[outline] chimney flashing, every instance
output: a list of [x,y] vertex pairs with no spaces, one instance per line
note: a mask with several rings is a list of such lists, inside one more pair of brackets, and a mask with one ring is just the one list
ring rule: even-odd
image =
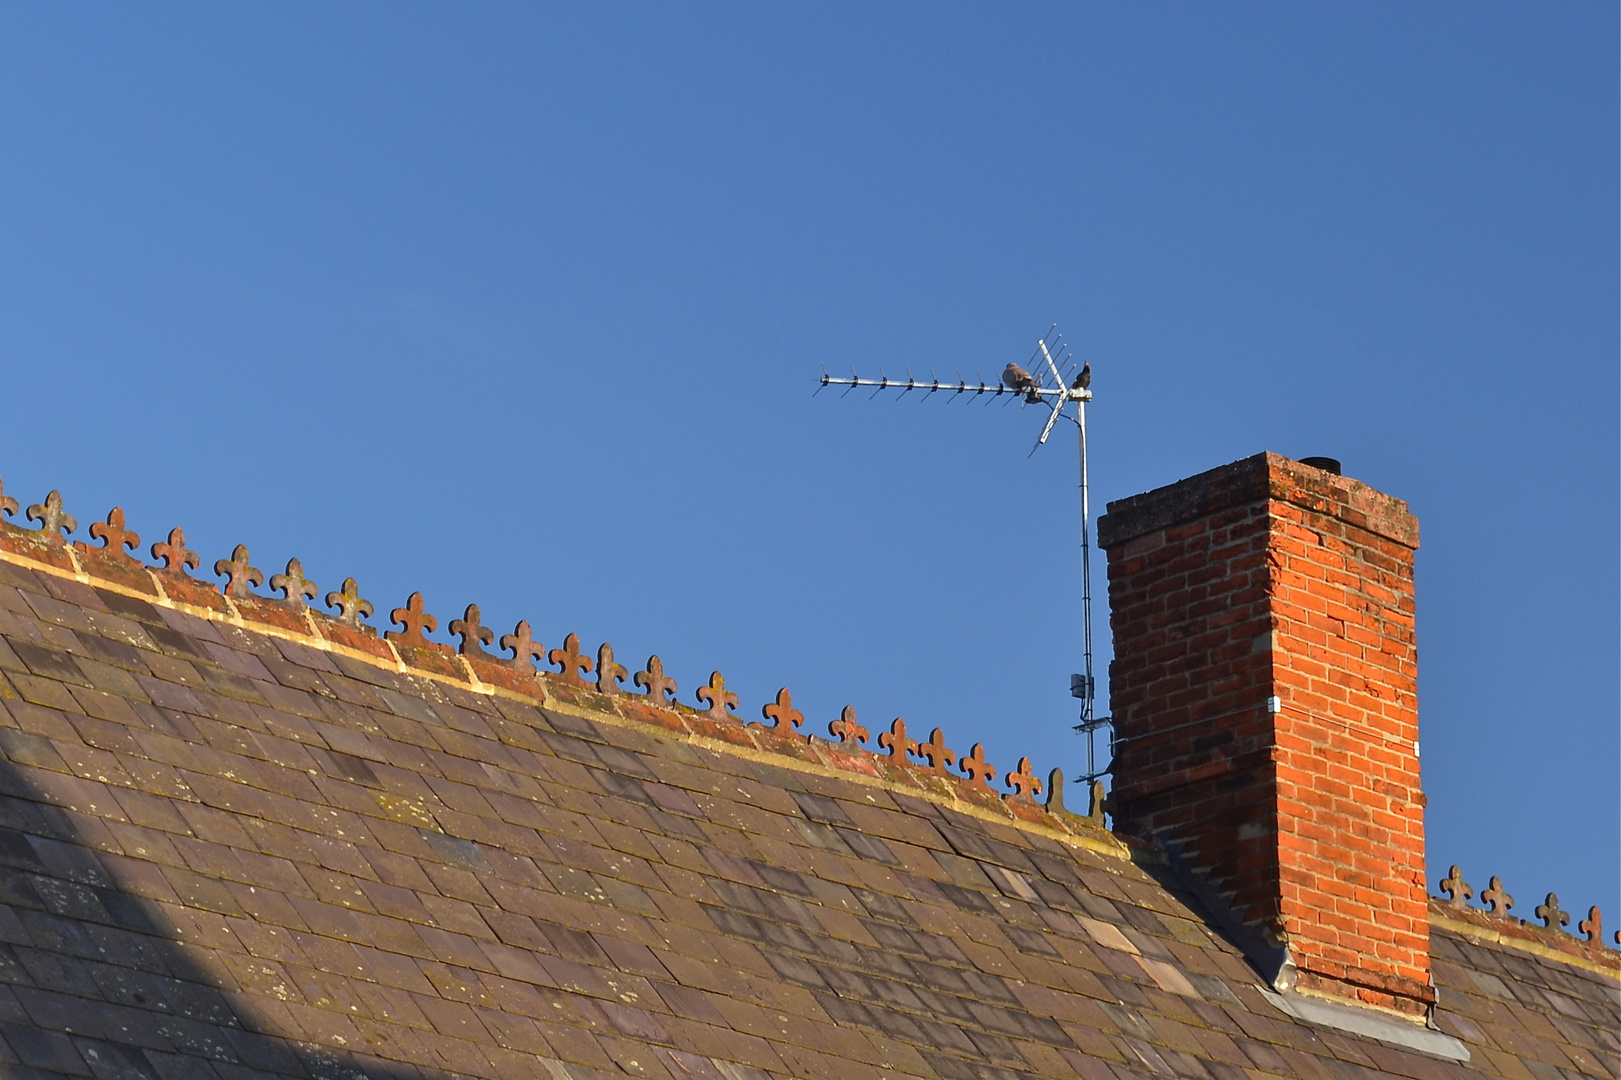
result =
[[1428,1024],[1416,1023],[1413,1018],[1365,1005],[1348,1003],[1295,992],[1274,992],[1262,989],[1262,996],[1281,1011],[1304,1022],[1360,1035],[1461,1064],[1471,1061],[1471,1053],[1463,1042]]

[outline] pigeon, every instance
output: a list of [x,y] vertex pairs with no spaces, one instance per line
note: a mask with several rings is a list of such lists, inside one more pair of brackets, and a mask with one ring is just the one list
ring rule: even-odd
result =
[[1083,390],[1089,387],[1092,373],[1089,361],[1083,367],[1072,383],[1072,389],[1078,389]]
[[1035,381],[1028,372],[1015,363],[1009,362],[1002,375],[1002,382],[1010,389],[1017,391],[1031,391],[1035,386]]

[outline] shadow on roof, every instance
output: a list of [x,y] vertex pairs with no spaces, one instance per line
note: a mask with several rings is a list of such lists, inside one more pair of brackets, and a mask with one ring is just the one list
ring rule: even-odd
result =
[[[185,935],[159,904],[121,886],[105,861],[78,833],[69,814],[39,801],[13,766],[0,760],[0,1036],[7,1080],[89,1075],[116,1080],[165,1080],[176,1076],[248,1080],[253,1077],[297,1077],[318,1080],[415,1080],[435,1074],[272,1034],[275,1023],[240,1006],[232,992],[235,974],[203,968],[179,945]],[[273,960],[256,961],[243,948],[243,964],[263,979],[285,978]],[[223,920],[211,917],[205,879],[197,876],[199,915],[223,932]],[[287,979],[284,999],[297,1004],[305,995]],[[230,899],[221,888],[216,910]]]

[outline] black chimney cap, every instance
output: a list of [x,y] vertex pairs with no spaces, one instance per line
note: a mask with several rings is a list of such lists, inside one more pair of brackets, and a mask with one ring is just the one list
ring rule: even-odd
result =
[[1301,463],[1311,466],[1336,475],[1342,475],[1342,466],[1340,460],[1334,458],[1322,456],[1311,456],[1300,459]]

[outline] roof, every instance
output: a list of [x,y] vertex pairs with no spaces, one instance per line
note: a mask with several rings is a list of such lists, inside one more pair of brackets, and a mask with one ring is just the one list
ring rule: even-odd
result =
[[457,653],[410,633],[421,599],[397,611],[406,635],[383,641],[363,626],[253,594],[242,548],[229,593],[134,564],[117,547],[72,549],[0,521],[0,1026],[9,1077],[548,1077],[769,1078],[1252,1077],[1609,1077],[1621,1072],[1621,982],[1615,953],[1562,931],[1432,902],[1437,1033],[1410,1024],[1358,1034],[1272,994],[1151,850],[1122,843],[1094,820],[994,793],[962,778],[799,733],[790,699],[779,698],[777,729],[728,716],[717,677],[708,713],[578,683],[572,648],[558,651],[566,673],[535,675],[516,632],[517,662]]

